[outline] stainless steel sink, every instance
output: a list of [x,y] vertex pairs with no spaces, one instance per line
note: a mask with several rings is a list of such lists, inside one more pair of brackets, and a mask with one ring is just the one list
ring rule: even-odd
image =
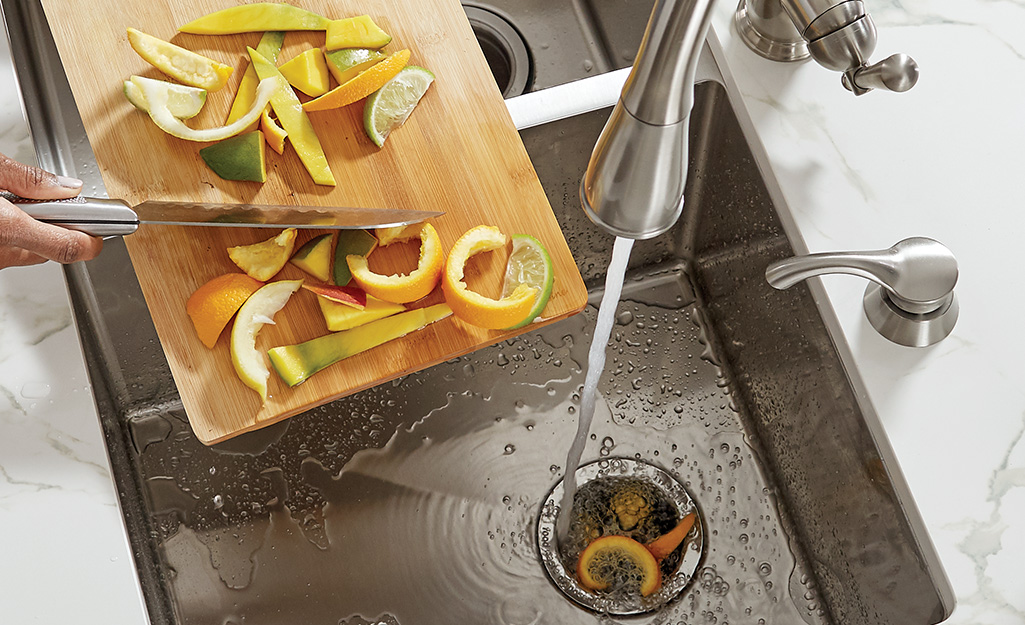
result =
[[[561,476],[573,431],[594,311],[316,409],[281,424],[208,448],[198,442],[188,425],[123,245],[114,240],[97,260],[67,270],[75,312],[150,619],[154,623],[403,623],[592,623],[616,621],[575,606],[545,576],[534,535],[541,503]],[[695,577],[675,600],[660,610],[627,619],[639,623],[780,623],[921,624],[942,622],[953,608],[953,595],[818,281],[780,293],[765,284],[764,269],[772,261],[805,251],[712,40],[703,60],[691,130],[691,159],[685,215],[668,235],[636,244],[600,388],[602,395],[584,461],[635,458],[662,468],[683,482],[696,502],[704,524],[705,546]],[[546,2],[479,7],[507,18],[527,43],[531,66],[527,90],[543,88],[559,66],[563,82],[627,64],[648,11],[626,2]],[[102,187],[39,7],[31,0],[1,0],[10,31],[32,34],[13,48],[41,163]],[[613,241],[584,218],[577,193],[581,173],[610,109],[603,108],[525,130],[521,135],[596,303]],[[580,30],[554,38],[546,14],[560,15]],[[581,41],[571,53],[551,46],[573,40]]]

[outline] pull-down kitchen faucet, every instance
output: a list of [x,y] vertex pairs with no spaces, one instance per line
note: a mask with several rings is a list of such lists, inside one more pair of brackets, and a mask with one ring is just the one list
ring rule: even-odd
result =
[[[688,130],[696,66],[706,36],[714,0],[657,0],[632,70],[608,122],[598,140],[581,184],[582,206],[591,220],[612,234],[635,239],[648,239],[667,231],[681,215],[688,160]],[[917,81],[918,67],[910,57],[898,53],[874,65],[867,64],[876,42],[876,29],[861,0],[742,0],[736,18],[739,31],[751,47],[768,58],[794,60],[810,56],[827,68],[841,72],[844,86],[859,96],[873,89],[907,91]]]

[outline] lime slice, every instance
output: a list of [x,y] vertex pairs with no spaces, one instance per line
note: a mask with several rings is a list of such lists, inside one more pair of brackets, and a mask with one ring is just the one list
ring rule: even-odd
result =
[[382,146],[390,133],[405,122],[435,78],[433,73],[421,67],[409,65],[404,68],[377,91],[368,97],[364,110],[364,127],[368,136],[378,147]]
[[148,89],[161,89],[167,93],[167,108],[173,116],[179,119],[190,119],[199,113],[205,104],[208,91],[204,89],[137,76],[132,76],[130,80],[124,81],[123,92],[127,99],[138,109],[148,113],[150,109],[144,90],[139,85],[149,85]]
[[532,322],[541,315],[550,297],[554,282],[554,276],[551,259],[546,249],[535,237],[523,234],[515,234],[511,236],[513,248],[507,263],[503,286],[503,298],[514,292],[519,285],[524,284],[538,289],[539,294],[534,307],[523,321],[508,329],[520,328]]

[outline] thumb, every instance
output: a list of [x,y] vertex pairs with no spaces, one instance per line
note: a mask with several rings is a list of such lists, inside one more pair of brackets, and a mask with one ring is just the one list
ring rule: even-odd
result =
[[83,184],[81,180],[55,175],[39,168],[23,164],[0,153],[0,188],[25,198],[34,199],[63,199],[76,196],[81,191]]

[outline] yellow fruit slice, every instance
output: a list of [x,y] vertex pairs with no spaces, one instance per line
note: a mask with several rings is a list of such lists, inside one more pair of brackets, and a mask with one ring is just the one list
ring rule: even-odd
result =
[[321,96],[304,104],[303,108],[308,112],[319,111],[342,107],[358,101],[370,95],[379,89],[401,71],[410,60],[410,52],[407,48],[393,54],[360,73],[352,79]]
[[224,9],[203,16],[180,27],[179,31],[185,33],[215,35],[257,32],[272,30],[286,31],[307,30],[326,30],[331,20],[312,12],[286,4],[276,3],[254,3]]
[[267,381],[269,377],[269,369],[262,353],[256,349],[257,336],[264,325],[272,323],[274,315],[282,309],[295,291],[301,287],[303,280],[271,282],[252,294],[238,311],[232,330],[230,347],[232,363],[240,380],[259,394],[264,403],[267,398]]
[[[243,77],[236,91],[232,105],[225,123],[231,124],[242,116],[251,108],[256,96],[256,89],[260,80],[251,62],[244,72]],[[276,63],[283,43],[285,33],[281,31],[270,31],[264,33],[256,49],[262,55],[272,63]]]
[[346,304],[333,301],[318,295],[318,301],[328,329],[332,331],[340,331],[349,329],[402,312],[406,309],[404,305],[387,302],[367,295],[366,305],[362,310]]
[[201,286],[191,295],[186,304],[186,311],[192,321],[198,336],[205,346],[212,349],[215,345],[221,333],[238,310],[249,297],[264,285],[258,281],[247,275],[239,273],[229,273],[214,278]]
[[594,591],[608,590],[614,580],[621,579],[639,580],[639,586],[636,590],[645,598],[657,591],[661,585],[661,571],[653,555],[640,543],[628,537],[615,535],[601,537],[593,542],[581,553],[578,561],[577,572],[578,579],[584,587]]
[[326,50],[330,51],[345,48],[361,48],[378,49],[391,42],[392,37],[375,24],[370,16],[366,15],[358,16],[330,21],[326,28]]
[[164,73],[184,84],[212,91],[216,91],[224,87],[233,70],[233,68],[132,28],[127,28],[127,34],[130,45],[143,59]]
[[262,183],[267,180],[266,169],[265,148],[266,142],[261,131],[253,131],[232,137],[199,150],[199,154],[203,161],[222,179],[236,181],[248,181]]
[[318,236],[306,243],[296,251],[290,262],[312,276],[325,283],[331,280],[333,253],[334,233],[327,233]]
[[289,259],[292,253],[296,236],[296,228],[288,228],[276,236],[265,241],[249,245],[228,248],[228,253],[231,260],[251,277],[264,282],[272,278],[282,269]]
[[396,240],[408,240],[419,236],[421,243],[421,248],[417,268],[407,275],[400,274],[387,276],[375,273],[370,270],[367,257],[353,254],[347,255],[346,260],[353,279],[366,293],[385,301],[396,303],[409,303],[424,297],[433,291],[439,280],[444,266],[444,254],[441,242],[436,230],[431,224],[423,223],[415,230],[408,231],[405,238]]
[[279,121],[286,132],[293,147],[313,180],[317,184],[334,187],[336,183],[321,144],[308,117],[295,93],[275,66],[252,48],[248,48],[253,65],[261,81],[270,78],[277,78],[278,87],[270,98],[270,102]]
[[287,132],[277,124],[277,122],[270,117],[270,109],[265,109],[261,115],[260,120],[260,128],[268,145],[279,154],[283,154],[287,136]]
[[348,330],[329,334],[300,344],[272,348],[269,352],[271,362],[277,372],[290,387],[300,384],[314,374],[341,360],[368,350],[421,329],[451,315],[452,311],[444,303],[407,311]]
[[500,249],[508,243],[508,237],[493,226],[478,226],[468,231],[453,245],[446,262],[442,285],[446,300],[457,317],[470,324],[487,329],[505,329],[520,323],[529,316],[535,304],[538,289],[521,283],[508,295],[498,300],[490,298],[470,290],[463,280],[465,264],[470,257],[478,253]]
[[294,57],[279,67],[281,73],[292,86],[310,97],[318,97],[326,93],[329,88],[329,74],[327,64],[323,52],[318,48],[311,48]]
[[329,71],[339,85],[346,83],[361,72],[387,57],[385,53],[376,50],[365,48],[351,48],[331,51],[325,54]]

